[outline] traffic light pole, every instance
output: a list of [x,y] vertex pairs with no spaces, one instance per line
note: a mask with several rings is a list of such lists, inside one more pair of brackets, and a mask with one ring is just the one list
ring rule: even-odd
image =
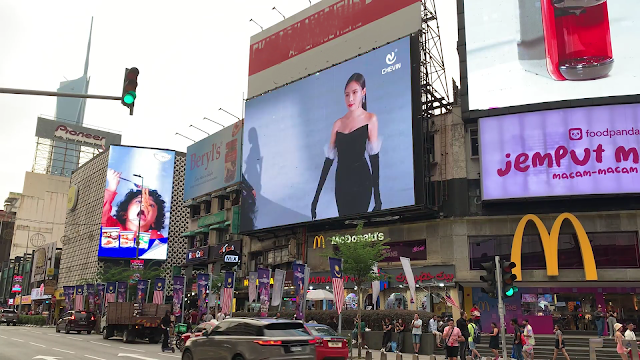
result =
[[95,99],[114,100],[123,100],[122,96],[95,95],[89,94],[68,93],[34,90],[22,89],[4,88],[0,88],[0,93],[15,94],[31,95],[50,96],[58,97],[81,98]]
[[497,284],[498,306],[500,326],[501,336],[501,343],[503,356],[503,360],[507,360],[506,339],[506,333],[505,314],[503,298],[502,285],[502,270],[500,267],[500,257],[495,255],[496,273],[496,280]]

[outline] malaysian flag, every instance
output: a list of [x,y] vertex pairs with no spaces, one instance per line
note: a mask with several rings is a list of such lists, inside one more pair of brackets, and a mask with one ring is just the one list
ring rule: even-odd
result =
[[329,264],[330,272],[332,280],[334,297],[335,305],[337,310],[340,315],[344,302],[344,288],[342,266],[342,259],[335,258],[329,257]]
[[105,300],[105,304],[116,301],[116,282],[107,282]]
[[451,296],[449,292],[445,292],[445,296],[444,299],[446,303],[458,309],[460,309],[459,307]]
[[156,278],[153,296],[153,303],[156,304],[164,304],[164,295],[166,280],[163,278]]
[[84,309],[84,285],[76,285],[75,294],[74,310],[77,311],[83,311]]
[[224,281],[222,293],[222,313],[226,315],[230,314],[234,294],[235,274],[234,272],[227,271],[224,275]]

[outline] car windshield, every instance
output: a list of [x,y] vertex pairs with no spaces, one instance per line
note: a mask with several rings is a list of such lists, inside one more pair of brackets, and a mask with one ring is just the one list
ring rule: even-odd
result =
[[8,313],[15,314],[16,312],[15,310],[9,309],[5,309],[1,311],[4,313]]
[[302,323],[292,322],[280,322],[278,323],[272,323],[264,326],[263,331],[263,336],[268,337],[290,337],[309,336],[309,334]]
[[329,327],[325,326],[308,326],[308,328],[312,335],[319,336],[336,336],[338,335],[334,330]]

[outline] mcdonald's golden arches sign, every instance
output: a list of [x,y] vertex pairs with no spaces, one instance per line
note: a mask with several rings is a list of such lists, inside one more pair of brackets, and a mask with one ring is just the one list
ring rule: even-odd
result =
[[314,249],[319,248],[325,248],[325,239],[323,235],[318,235],[314,237],[313,246]]
[[586,280],[598,280],[597,271],[593,251],[588,236],[579,220],[573,215],[569,213],[563,213],[556,218],[549,232],[538,216],[530,214],[523,217],[520,221],[515,232],[512,244],[511,259],[516,265],[512,272],[517,275],[517,280],[522,282],[522,263],[521,259],[522,241],[525,227],[530,220],[536,225],[540,236],[546,263],[547,273],[548,276],[559,276],[559,270],[558,260],[559,244],[558,239],[561,226],[564,220],[569,220],[572,224],[576,233],[581,252]]

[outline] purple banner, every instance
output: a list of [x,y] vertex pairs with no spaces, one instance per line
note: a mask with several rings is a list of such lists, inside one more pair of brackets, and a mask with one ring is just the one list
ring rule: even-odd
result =
[[199,311],[199,315],[205,314],[207,310],[207,294],[209,279],[209,274],[197,274],[196,280],[197,282],[198,305]]
[[96,292],[95,297],[96,311],[100,314],[104,313],[103,312],[104,302],[106,289],[106,285],[103,283],[99,283],[97,284],[96,285]]
[[270,300],[270,269],[258,268],[258,291],[260,302],[260,316],[265,318],[268,314]]
[[295,302],[296,319],[303,319],[304,315],[304,310],[306,294],[304,293],[305,281],[304,277],[305,273],[305,264],[293,264],[293,283],[295,290],[296,304]]
[[126,296],[128,284],[127,282],[117,282],[117,302],[126,302]]
[[173,276],[173,312],[174,316],[178,317],[182,315],[182,304],[184,296],[185,276]]
[[600,106],[543,111],[479,119],[480,152],[482,171],[482,199],[489,200],[557,196],[640,193],[639,153],[640,143],[640,104]]
[[87,284],[85,285],[86,289],[89,311],[94,312],[96,308],[95,291],[95,285],[93,284]]
[[142,304],[146,303],[147,297],[148,292],[149,280],[138,280],[137,289],[137,294],[136,301],[141,304]]
[[72,308],[72,304],[73,298],[75,291],[75,286],[63,286],[63,292],[65,300],[65,312],[70,310]]

